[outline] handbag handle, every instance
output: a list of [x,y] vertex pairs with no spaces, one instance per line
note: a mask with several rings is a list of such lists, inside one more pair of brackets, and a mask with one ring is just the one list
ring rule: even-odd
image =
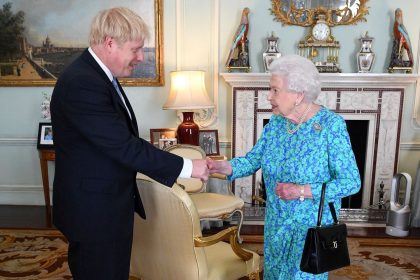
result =
[[[317,227],[320,227],[322,218],[324,202],[325,198],[326,187],[326,183],[323,183],[322,187],[320,203],[319,205],[317,223]],[[334,224],[338,224],[338,221],[335,209],[333,202],[329,202],[329,205],[330,211],[334,221]]]

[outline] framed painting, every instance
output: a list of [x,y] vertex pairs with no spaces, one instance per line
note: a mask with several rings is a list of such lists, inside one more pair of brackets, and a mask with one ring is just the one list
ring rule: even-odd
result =
[[158,128],[156,129],[150,129],[150,143],[154,145],[154,146],[162,149],[163,148],[167,147],[168,145],[172,145],[177,144],[176,132],[176,128]]
[[52,127],[51,123],[39,123],[38,135],[37,142],[37,148],[40,149],[51,149],[54,147],[53,140],[53,134]]
[[219,148],[218,130],[200,130],[199,133],[199,143],[200,147],[204,150],[207,156],[220,155]]
[[163,25],[162,21],[163,15],[163,0],[92,0],[87,2],[83,0],[62,1],[58,0],[0,0],[0,27],[2,31],[0,39],[0,86],[53,86],[61,72],[88,47],[88,39],[92,18],[101,10],[118,6],[123,6],[129,8],[139,14],[149,27],[151,37],[145,42],[144,51],[144,60],[135,67],[132,77],[118,79],[123,86],[160,86],[164,84],[163,75]]

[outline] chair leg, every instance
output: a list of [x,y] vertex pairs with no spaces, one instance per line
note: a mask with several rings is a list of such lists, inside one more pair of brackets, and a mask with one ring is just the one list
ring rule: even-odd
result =
[[243,221],[243,211],[241,210],[236,210],[232,213],[238,212],[240,216],[240,218],[238,224],[237,237],[239,245],[240,243],[241,245],[243,241],[241,237],[240,238],[240,233]]

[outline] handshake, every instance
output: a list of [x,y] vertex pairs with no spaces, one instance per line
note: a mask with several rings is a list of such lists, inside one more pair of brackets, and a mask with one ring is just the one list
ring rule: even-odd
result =
[[205,159],[198,159],[192,160],[193,167],[191,177],[194,178],[200,179],[203,181],[207,181],[210,175],[217,173],[219,174],[226,175],[231,175],[232,173],[232,168],[230,162],[225,160],[213,160],[209,158]]

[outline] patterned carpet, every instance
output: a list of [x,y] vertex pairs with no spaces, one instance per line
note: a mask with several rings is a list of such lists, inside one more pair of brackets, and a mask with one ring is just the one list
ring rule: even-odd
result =
[[66,240],[62,234],[55,230],[8,230],[2,229],[0,232],[0,279],[9,280],[24,280],[47,279],[51,280],[66,279],[72,279],[67,263],[67,245]]
[[376,279],[399,280],[407,280],[420,279],[420,240],[416,239],[370,238],[349,238],[348,242],[351,261],[351,266],[331,272],[329,279],[336,280],[363,280],[367,279],[372,280]]
[[[24,280],[47,279],[51,280],[72,279],[67,264],[67,245],[66,240],[57,230],[22,230],[0,229],[0,280]],[[420,279],[420,239],[368,238],[348,238],[349,248],[352,262],[351,266],[331,272],[329,279],[334,280],[370,280],[383,279],[397,280]],[[254,250],[262,256],[262,243],[244,243],[244,247]]]

